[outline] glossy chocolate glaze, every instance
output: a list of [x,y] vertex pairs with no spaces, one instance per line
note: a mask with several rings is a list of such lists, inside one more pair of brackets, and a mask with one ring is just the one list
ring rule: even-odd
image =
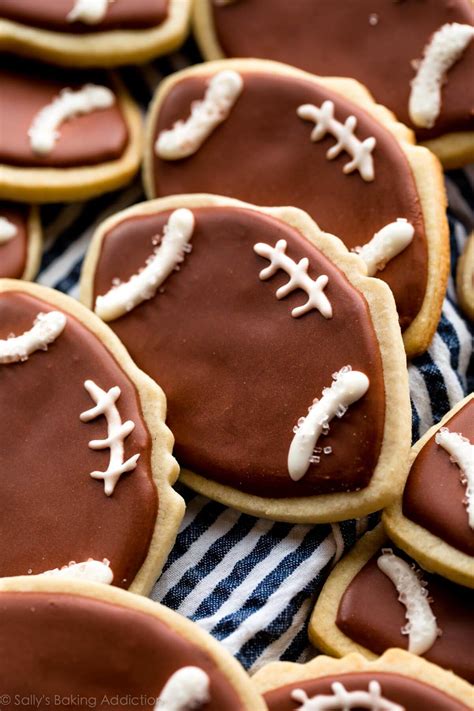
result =
[[0,217],[4,217],[17,228],[17,234],[11,239],[4,243],[0,243],[0,277],[17,278],[21,278],[24,272],[26,267],[28,244],[28,226],[29,208],[25,205],[2,201],[0,201]]
[[[401,629],[406,625],[405,607],[398,599],[398,594],[392,582],[377,566],[377,560],[381,552],[374,555],[350,583],[342,597],[337,614],[336,623],[340,630],[352,640],[377,654],[381,654],[387,649],[393,647],[408,648],[408,636],[401,633]],[[474,660],[471,641],[474,635],[474,610],[472,604],[472,591],[435,575],[422,571],[422,577],[427,583],[431,607],[442,633],[423,657],[430,661],[454,672],[472,683],[474,679]],[[393,549],[396,555],[412,563],[411,559],[399,550]]]
[[[21,592],[0,592],[0,612],[2,619],[0,630],[0,678],[3,692],[14,698],[14,694],[34,694],[37,700],[43,695],[52,702],[55,695],[66,696],[77,694],[90,700],[87,708],[103,708],[131,710],[153,708],[151,697],[157,697],[170,676],[181,667],[191,665],[199,666],[209,675],[212,700],[205,707],[206,711],[243,711],[244,707],[230,683],[207,652],[181,635],[161,620],[139,611],[107,602],[70,594]],[[44,701],[38,708],[43,709],[49,705]],[[104,696],[109,696],[109,704],[103,701]]]
[[[168,423],[176,438],[175,453],[182,466],[245,492],[268,497],[296,496],[355,490],[368,484],[378,459],[384,428],[385,399],[380,354],[365,299],[337,268],[296,231],[278,220],[243,208],[193,208],[196,221],[191,253],[185,257],[178,273],[171,274],[155,297],[110,324],[139,366],[163,386],[168,400]],[[298,482],[291,481],[287,467],[288,448],[293,437],[293,428],[325,386],[331,385],[331,374],[348,364],[365,372],[370,380],[369,392],[341,418],[333,422],[330,433],[317,444],[332,446],[333,454],[322,457],[320,465],[311,465],[306,475]],[[154,216],[142,216],[123,221],[106,235],[95,275],[94,296],[108,292],[115,278],[126,280],[141,268],[153,250],[152,238],[161,234],[170,211]],[[279,302],[274,291],[289,279],[283,271],[266,281],[259,280],[259,273],[269,262],[253,253],[254,244],[260,240],[272,245],[281,237],[288,241],[287,253],[296,260],[309,256],[311,277],[325,272],[330,278],[325,292],[333,306],[334,318],[327,320],[314,310],[296,320],[290,310],[307,297],[299,290]],[[351,323],[351,338],[347,337],[347,323]]]
[[67,70],[14,58],[4,54],[0,59],[0,114],[1,118],[0,143],[0,163],[25,167],[76,167],[102,163],[120,158],[125,150],[128,140],[128,129],[117,101],[111,108],[94,111],[87,115],[78,116],[62,124],[59,130],[61,136],[52,150],[47,156],[40,156],[32,151],[27,131],[38,112],[47,105],[66,87],[77,90],[90,83],[113,87],[106,72]]
[[301,707],[300,703],[291,699],[291,692],[296,689],[303,689],[310,698],[317,695],[332,695],[331,683],[338,682],[342,683],[347,691],[367,691],[370,681],[375,680],[380,683],[382,696],[392,702],[400,705],[407,711],[420,711],[424,709],[431,711],[465,711],[468,707],[464,704],[434,687],[412,678],[398,674],[381,672],[377,671],[339,674],[306,681],[296,681],[292,684],[278,688],[266,693],[264,697],[270,711],[295,711]]
[[[124,588],[130,585],[146,557],[157,515],[157,493],[152,477],[150,461],[150,436],[144,421],[135,387],[100,341],[69,313],[66,328],[46,352],[35,352],[24,362],[0,366],[0,409],[7,424],[0,430],[0,445],[2,514],[0,524],[0,576],[35,574],[76,561],[109,558],[114,574],[114,584]],[[79,414],[95,405],[83,386],[86,379],[93,379],[104,391],[117,384],[122,392],[117,404],[123,420],[132,419],[136,427],[125,441],[125,458],[141,453],[135,471],[121,476],[111,497],[105,495],[103,482],[90,478],[90,472],[108,468],[109,450],[93,450],[88,446],[89,440],[105,438],[107,430],[103,416],[84,424]],[[0,293],[0,339],[29,330],[39,312],[47,312],[55,308],[45,302],[17,292]]]
[[160,24],[167,18],[169,0],[113,0],[110,5],[104,18],[99,24],[87,24],[80,22],[69,22],[66,17],[75,4],[74,0],[48,0],[42,3],[37,0],[0,0],[0,16],[23,24],[44,29],[69,33],[97,33],[105,30],[150,28]]
[[[239,0],[225,7],[212,6],[218,41],[226,56],[241,57],[258,57],[282,61],[319,75],[352,77],[364,83],[378,101],[394,111],[399,119],[413,128],[408,112],[410,84],[416,74],[411,61],[420,59],[433,34],[444,24],[453,22],[473,24],[473,12],[470,0],[423,0],[395,2],[384,0],[358,0],[350,2],[336,2],[332,0],[298,0],[297,8],[286,0]],[[416,128],[419,139],[423,140],[451,131],[474,130],[474,89],[472,81],[474,70],[474,43],[471,43],[458,63],[450,69],[447,83],[443,86],[441,112],[432,130]]]
[[[365,112],[343,98],[309,81],[261,73],[245,73],[244,88],[226,121],[219,126],[195,154],[185,160],[165,161],[154,156],[154,183],[157,196],[186,192],[210,192],[238,198],[259,205],[292,205],[306,210],[322,229],[339,236],[350,249],[367,242],[377,230],[399,217],[406,217],[416,229],[413,242],[378,275],[388,283],[395,295],[402,328],[407,328],[420,309],[426,289],[427,250],[423,219],[417,191],[409,165],[396,140]],[[361,140],[373,135],[377,140],[374,156],[375,181],[366,183],[357,171],[349,175],[343,174],[343,167],[351,158],[344,152],[332,162],[326,158],[327,149],[335,144],[335,138],[328,136],[318,143],[311,142],[310,137],[314,124],[297,117],[297,108],[304,103],[320,104],[328,98],[335,102],[337,119],[344,120],[353,112],[358,118],[357,135]],[[181,80],[164,99],[154,134],[171,127],[179,119],[187,118],[192,101],[202,98],[208,81],[204,76]]]
[[[456,548],[468,555],[474,556],[474,530],[469,526],[466,506],[464,502],[466,495],[466,485],[461,482],[461,471],[457,465],[450,460],[450,456],[432,437],[423,447],[412,466],[408,477],[403,496],[403,512],[405,516]],[[449,420],[445,426],[452,432],[458,432],[474,442],[474,400],[471,400]]]

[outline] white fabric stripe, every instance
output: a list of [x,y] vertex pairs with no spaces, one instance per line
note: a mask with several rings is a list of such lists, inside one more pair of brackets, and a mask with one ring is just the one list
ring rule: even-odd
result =
[[[295,551],[310,530],[310,526],[295,525],[289,531],[286,537],[275,546],[267,557],[255,565],[250,573],[238,586],[233,589],[225,602],[213,615],[196,621],[204,630],[209,631],[222,619],[240,609],[258,584],[278,566],[284,558]],[[256,539],[254,548],[258,544]]]
[[[153,599],[163,599],[167,592],[177,584],[185,573],[199,564],[200,561],[213,543],[228,532],[242,514],[232,509],[225,509],[212,524],[199,538],[194,541],[184,554],[171,565],[163,574],[155,586],[152,593]],[[189,592],[194,596],[194,589]],[[181,612],[182,606],[180,604],[179,611]]]
[[461,222],[456,221],[454,225],[454,233],[459,253],[462,253],[467,237],[467,232],[464,226]]
[[242,645],[250,639],[261,629],[265,628],[287,605],[290,599],[320,573],[324,566],[328,564],[335,552],[334,538],[330,534],[310,556],[297,567],[269,597],[263,606],[245,620],[245,624],[240,625],[232,634],[220,641],[231,653],[236,654]]
[[231,573],[236,563],[246,556],[255,546],[261,536],[266,534],[275,523],[267,520],[259,519],[247,535],[236,544],[228,551],[217,565],[193,588],[192,593],[183,602],[179,607],[180,614],[190,618],[196,611],[204,598],[212,594],[216,586]]
[[344,541],[341,530],[340,525],[336,523],[331,524],[332,534],[334,540],[336,553],[333,562],[333,566],[339,561],[342,556],[344,552]]
[[290,647],[294,639],[305,622],[314,604],[314,600],[309,596],[297,611],[290,625],[284,634],[266,647],[262,654],[255,661],[250,668],[250,673],[253,674],[266,664],[280,658],[288,647]]
[[445,383],[449,401],[451,408],[463,398],[464,394],[462,388],[456,375],[451,366],[450,359],[450,352],[447,346],[439,334],[436,332],[428,351],[428,352],[436,364],[442,375]]
[[54,220],[47,227],[44,232],[44,251],[48,251],[56,239],[72,225],[80,216],[84,208],[84,203],[72,203],[62,208]]
[[408,370],[411,397],[419,418],[419,433],[421,437],[433,423],[433,417],[429,393],[424,379],[422,375],[416,367],[410,364]]
[[250,669],[250,673],[254,673],[267,663],[275,660],[281,658],[285,651],[292,643],[298,632],[305,623],[314,604],[312,597],[308,597],[303,602],[299,609],[294,616],[291,624],[287,629],[282,636],[266,647],[262,654],[257,658]]
[[136,201],[141,194],[141,186],[135,185],[123,193],[103,210],[92,225],[75,241],[54,261],[44,270],[40,274],[37,280],[38,283],[52,287],[67,276],[75,262],[79,260],[85,253],[92,235],[99,225],[109,216],[123,209]]
[[465,323],[448,300],[444,300],[443,311],[446,317],[450,322],[456,332],[460,346],[458,370],[465,379],[467,372],[472,352],[473,345],[470,333]]

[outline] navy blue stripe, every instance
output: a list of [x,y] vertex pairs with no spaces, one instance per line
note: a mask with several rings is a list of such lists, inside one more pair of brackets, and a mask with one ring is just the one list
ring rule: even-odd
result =
[[412,446],[420,437],[420,419],[412,398],[410,398],[411,403],[412,417]]
[[198,583],[210,573],[220,562],[225,555],[255,526],[257,519],[243,514],[226,534],[218,538],[208,549],[203,556],[193,568],[188,569],[175,585],[169,589],[165,597],[161,600],[162,604],[176,610]]
[[192,617],[194,621],[208,617],[216,613],[218,609],[222,606],[229,596],[231,591],[237,587],[256,567],[258,572],[258,564],[262,563],[272,552],[277,545],[287,536],[292,527],[291,525],[282,523],[275,523],[270,530],[259,538],[254,548],[244,557],[237,561],[229,575],[220,581],[212,591],[212,595],[203,600]]
[[178,534],[175,544],[165,566],[164,570],[167,570],[175,561],[179,559],[198,538],[204,534],[207,530],[227,508],[215,502],[208,502],[201,510],[187,527]]
[[466,175],[463,170],[459,169],[455,170],[446,171],[446,174],[456,185],[467,204],[472,209],[474,209],[474,192]]
[[232,615],[228,615],[218,622],[212,630],[212,635],[221,640],[228,636],[253,613],[261,607],[262,601],[267,599],[292,572],[298,568],[301,563],[314,553],[315,549],[330,532],[330,526],[315,526],[304,538],[300,545],[283,559],[273,571],[260,581],[245,602],[242,608]]
[[413,365],[418,368],[425,381],[429,394],[434,422],[436,423],[450,410],[450,405],[445,382],[443,377],[438,367],[434,362],[429,353],[426,353],[412,360]]
[[54,284],[54,288],[64,293],[67,293],[78,283],[84,259],[82,256],[80,259],[76,261],[74,265],[67,275],[60,280]]
[[289,646],[284,651],[280,657],[280,661],[293,661],[298,659],[309,645],[307,633],[307,626],[305,623],[296,635]]

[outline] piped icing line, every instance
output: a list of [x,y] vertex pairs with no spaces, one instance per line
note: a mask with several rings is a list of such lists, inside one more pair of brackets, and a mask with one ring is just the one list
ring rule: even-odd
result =
[[51,311],[47,313],[39,313],[34,322],[32,328],[20,335],[11,337],[0,341],[0,364],[8,364],[26,361],[30,355],[39,350],[46,351],[49,345],[55,341],[65,328],[67,318],[62,312],[56,311]]
[[469,526],[474,529],[474,445],[465,437],[460,433],[450,432],[448,428],[443,427],[435,434],[435,441],[440,446],[450,455],[451,461],[457,465],[461,472],[461,482],[466,485],[466,496],[465,501],[468,517]]
[[331,101],[326,99],[320,107],[310,104],[301,105],[297,110],[297,115],[302,119],[315,122],[315,126],[311,134],[311,141],[318,142],[329,133],[337,139],[337,143],[327,151],[326,156],[329,160],[336,158],[342,151],[346,151],[353,159],[343,166],[344,174],[350,174],[357,169],[364,181],[370,182],[374,180],[374,167],[372,153],[376,145],[376,137],[369,137],[361,141],[353,134],[357,126],[357,118],[353,115],[348,116],[344,124],[334,118],[335,104]]
[[162,241],[146,262],[146,266],[138,273],[133,275],[128,281],[113,287],[105,294],[96,298],[95,311],[99,317],[105,321],[110,321],[116,319],[130,311],[144,301],[153,298],[158,288],[168,277],[178,264],[184,260],[186,248],[193,234],[195,222],[193,213],[185,208],[179,208],[172,213],[164,229]]
[[354,251],[362,258],[367,267],[367,272],[368,276],[373,276],[379,271],[383,270],[389,261],[396,257],[410,245],[413,239],[415,231],[413,225],[404,218],[397,218],[397,220],[386,225],[374,234],[372,239],[361,247],[357,247]]
[[274,247],[265,243],[258,243],[254,245],[254,251],[260,256],[270,260],[270,265],[259,272],[259,279],[265,280],[271,277],[280,269],[286,272],[290,278],[288,282],[276,290],[276,299],[282,299],[296,289],[302,289],[309,297],[305,304],[292,309],[291,315],[296,318],[314,309],[318,310],[325,318],[331,318],[333,314],[331,304],[323,291],[328,283],[328,275],[320,275],[315,281],[308,275],[309,260],[305,256],[297,263],[286,254],[287,242],[281,238]]
[[71,23],[79,21],[91,25],[99,24],[105,17],[111,0],[74,0],[74,5],[67,16],[67,21]]
[[8,242],[15,237],[18,233],[17,227],[13,223],[3,216],[0,216],[0,245],[4,244]]
[[191,107],[191,115],[184,121],[179,121],[175,123],[172,129],[161,131],[155,143],[155,154],[165,160],[178,160],[192,155],[198,150],[219,124],[225,121],[229,115],[243,88],[243,80],[240,74],[232,70],[224,70],[213,76],[209,82],[203,100],[194,102]]
[[365,374],[359,371],[353,371],[350,366],[345,366],[338,372],[333,374],[333,382],[331,386],[323,389],[321,400],[315,399],[309,409],[307,416],[299,419],[288,453],[288,469],[290,477],[293,481],[299,481],[306,473],[313,459],[313,452],[321,434],[326,434],[329,430],[329,423],[335,416],[340,417],[344,416],[349,406],[364,396],[369,387],[369,379]]
[[41,155],[48,155],[54,148],[56,143],[60,136],[59,129],[61,124],[76,117],[111,107],[115,102],[115,95],[108,87],[91,84],[87,84],[79,90],[73,90],[65,87],[52,101],[38,112],[31,123],[28,133],[31,148],[34,153]]
[[189,711],[199,709],[211,700],[210,691],[210,683],[209,676],[201,668],[194,666],[187,666],[180,669],[173,673],[166,683],[155,705],[155,711]]
[[92,478],[104,481],[104,492],[108,497],[112,494],[119,479],[122,474],[133,471],[136,467],[140,454],[135,454],[124,462],[124,441],[135,428],[135,424],[130,420],[122,423],[121,417],[115,403],[122,393],[118,386],[111,387],[107,392],[103,390],[91,380],[87,380],[83,385],[96,404],[96,406],[80,414],[81,421],[86,423],[104,414],[107,422],[107,437],[101,440],[93,440],[89,441],[89,447],[94,450],[110,449],[110,458],[106,472],[94,471],[89,474]]
[[113,580],[113,572],[110,567],[110,561],[106,559],[100,561],[92,559],[86,561],[77,563],[73,561],[62,567],[49,570],[38,575],[41,576],[55,577],[80,580],[105,584],[110,585]]
[[412,121],[416,126],[430,128],[434,126],[441,109],[441,91],[449,70],[461,57],[474,35],[474,27],[468,24],[452,23],[446,23],[439,30],[435,32],[430,41],[425,47],[423,57],[418,64],[416,75],[411,84],[411,90],[409,100],[409,114]]
[[408,651],[417,655],[422,655],[431,648],[439,634],[435,616],[432,612],[428,597],[427,583],[421,578],[421,572],[388,549],[383,551],[377,560],[378,567],[393,583],[399,595],[398,600],[405,606],[407,623],[401,632],[408,635]]
[[344,709],[344,711],[349,711],[349,709],[360,708],[368,709],[371,711],[405,711],[403,707],[383,697],[380,683],[375,680],[370,680],[368,687],[368,691],[363,690],[347,691],[342,682],[334,682],[331,684],[332,694],[328,695],[318,694],[310,699],[303,689],[296,689],[292,691],[291,696],[293,700],[303,704],[294,711],[328,711],[336,709]]

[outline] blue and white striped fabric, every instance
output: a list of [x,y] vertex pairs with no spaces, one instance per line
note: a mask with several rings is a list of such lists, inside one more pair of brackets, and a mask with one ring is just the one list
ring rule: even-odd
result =
[[[307,642],[306,626],[315,598],[333,564],[354,541],[378,520],[376,516],[334,525],[305,526],[269,522],[238,513],[179,486],[187,504],[187,511],[176,542],[163,574],[154,587],[152,597],[193,620],[219,640],[249,669],[255,670],[264,663],[277,659],[305,661],[313,654]],[[474,386],[474,369],[472,359],[472,332],[457,305],[454,283],[451,278],[438,330],[427,353],[413,360],[409,366],[413,419],[413,440],[417,439]],[[45,251],[38,281],[77,297],[79,276],[83,258],[93,231],[108,216],[144,199],[139,179],[122,191],[81,204],[44,207],[42,213],[45,230]],[[446,178],[450,204],[449,212],[453,271],[467,235],[473,226],[474,170],[452,171]],[[122,74],[136,100],[145,108],[161,77],[199,59],[190,45],[184,54],[176,54],[143,67],[125,68]]]

